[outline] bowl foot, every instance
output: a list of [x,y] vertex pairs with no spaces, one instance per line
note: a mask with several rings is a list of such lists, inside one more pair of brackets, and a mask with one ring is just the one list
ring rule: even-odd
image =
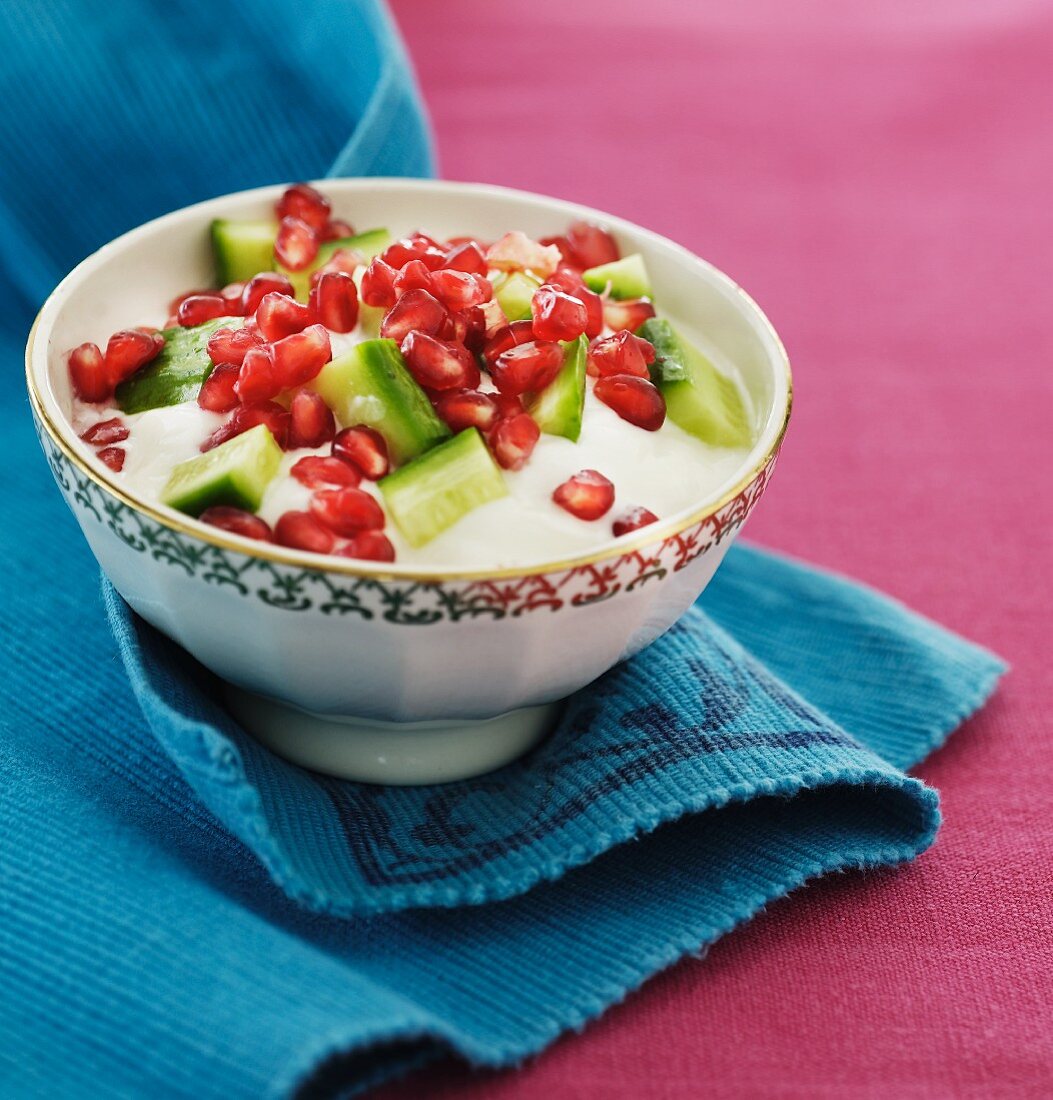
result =
[[270,750],[301,767],[340,778],[388,785],[419,785],[448,782],[480,775],[508,764],[538,744],[553,727],[563,703],[559,702],[520,709],[488,719],[410,722],[402,723],[312,713],[226,684],[225,689],[226,704],[245,729]]

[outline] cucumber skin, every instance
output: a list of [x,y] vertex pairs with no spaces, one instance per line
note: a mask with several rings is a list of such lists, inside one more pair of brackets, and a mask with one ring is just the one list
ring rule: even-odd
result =
[[115,399],[118,406],[125,413],[132,414],[181,403],[196,398],[201,386],[214,368],[206,350],[208,339],[218,329],[224,327],[240,327],[245,321],[240,317],[223,317],[189,328],[177,327],[163,330],[165,345],[159,355],[116,388]]
[[210,228],[210,236],[215,264],[217,285],[221,287],[230,283],[247,281],[260,272],[272,270],[274,265],[273,245],[277,232],[277,224],[272,220],[257,220],[213,219]]
[[338,249],[353,249],[361,253],[367,262],[388,247],[392,239],[389,231],[385,228],[376,228],[350,237],[342,238],[321,244],[315,260],[306,268],[297,272],[290,271],[274,261],[271,266],[288,277],[293,287],[297,301],[306,302],[309,295],[311,274],[328,261]]
[[549,386],[533,397],[529,403],[529,411],[543,433],[567,438],[573,442],[577,442],[581,433],[584,409],[588,342],[582,335],[575,341],[564,343],[564,365]]
[[650,297],[652,293],[651,281],[641,254],[633,253],[618,260],[583,271],[582,277],[587,286],[595,292],[602,294],[610,283],[610,295],[617,300]]

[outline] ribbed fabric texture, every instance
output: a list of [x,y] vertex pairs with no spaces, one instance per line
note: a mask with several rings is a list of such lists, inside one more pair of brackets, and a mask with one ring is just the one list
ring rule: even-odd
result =
[[[426,791],[390,791],[322,781],[267,756],[214,705],[209,677],[105,593],[118,646],[107,629],[91,559],[38,454],[27,412],[10,424],[0,482],[10,521],[1,527],[5,622],[0,807],[0,1096],[344,1096],[452,1048],[477,1063],[508,1065],[595,1016],[657,970],[722,935],[770,900],[825,871],[908,860],[931,842],[939,816],[934,792],[897,770],[923,756],[989,693],[1002,667],[997,659],[872,593],[752,549],[734,548],[699,609],[652,649],[575,699],[558,734],[528,760],[487,779]],[[19,348],[38,300],[85,253],[146,217],[227,190],[324,172],[427,173],[432,158],[404,59],[384,14],[372,3],[272,0],[216,5],[58,0],[0,7],[7,59],[0,80],[9,109],[0,116],[0,262],[16,295],[2,298],[0,343],[8,408],[23,408]]]

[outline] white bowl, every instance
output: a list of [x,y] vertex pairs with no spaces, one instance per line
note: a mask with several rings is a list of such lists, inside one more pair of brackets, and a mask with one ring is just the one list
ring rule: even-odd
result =
[[386,225],[399,234],[419,227],[438,236],[472,233],[491,240],[511,226],[542,237],[581,217],[608,224],[624,250],[643,252],[663,311],[715,345],[737,365],[756,411],[756,444],[733,477],[683,512],[569,560],[504,570],[421,569],[330,558],[245,540],[135,495],[74,435],[65,354],[70,348],[159,313],[175,294],[213,279],[207,229],[213,217],[267,217],[281,185],[225,196],[152,220],[97,251],[65,278],[41,309],[27,345],[27,381],[39,437],[61,490],[106,575],[134,610],[231,685],[230,704],[251,731],[291,760],[333,774],[380,782],[429,782],[472,775],[501,765],[535,742],[552,720],[553,705],[650,643],[670,627],[704,589],[770,478],[791,410],[791,382],[787,356],[774,330],[754,302],[725,275],[675,243],[621,219],[576,204],[492,186],[402,179],[324,180],[336,212],[361,226]]

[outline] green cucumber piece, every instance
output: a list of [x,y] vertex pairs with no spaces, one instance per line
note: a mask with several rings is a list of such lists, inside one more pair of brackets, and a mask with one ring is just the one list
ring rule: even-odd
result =
[[254,512],[260,505],[266,486],[277,473],[283,453],[268,428],[261,424],[206,452],[181,463],[174,468],[161,496],[162,503],[195,517],[213,505],[226,505]]
[[338,249],[352,249],[360,253],[367,263],[375,256],[386,249],[393,241],[387,228],[377,228],[356,235],[320,244],[316,259],[303,270],[292,272],[273,260],[271,266],[286,276],[292,284],[298,301],[306,302],[310,291],[310,280],[312,273],[329,261]]
[[249,220],[215,219],[211,224],[211,240],[215,263],[217,285],[223,286],[229,283],[247,281],[260,272],[273,270],[274,265],[273,248],[278,225],[272,220]]
[[531,303],[534,294],[541,284],[539,280],[523,272],[514,272],[494,282],[494,295],[509,322],[531,318]]
[[725,375],[703,354],[680,336],[669,322],[663,319],[652,318],[644,322],[636,332],[655,346],[656,358],[651,368],[652,379],[665,398],[668,418],[684,430],[712,446],[749,448],[753,442],[753,431],[739,387],[733,379]]
[[381,480],[378,485],[389,514],[409,544],[414,547],[420,547],[457,522],[469,512],[482,505],[507,495],[508,491],[503,475],[475,427],[467,429]]
[[650,296],[652,292],[650,279],[642,256],[638,252],[617,260],[591,268],[583,272],[583,279],[589,288],[598,293],[603,293],[610,285],[610,296],[616,299],[633,299],[641,297]]
[[190,328],[176,327],[162,331],[165,343],[160,355],[116,387],[116,403],[123,412],[131,414],[195,399],[203,383],[214,368],[207,352],[207,343],[212,334],[221,327],[240,327],[245,321],[239,317],[222,317]]
[[409,372],[394,340],[374,339],[357,344],[345,354],[325,365],[311,385],[326,401],[341,424],[350,426],[361,424],[374,428],[384,436],[392,458],[399,464],[409,461],[451,436],[450,430],[437,415],[427,396]]
[[529,411],[542,432],[552,435],[562,436],[576,443],[580,436],[584,406],[587,357],[587,339],[583,335],[576,340],[564,343],[564,364],[557,376],[544,390],[533,396],[529,403]]

